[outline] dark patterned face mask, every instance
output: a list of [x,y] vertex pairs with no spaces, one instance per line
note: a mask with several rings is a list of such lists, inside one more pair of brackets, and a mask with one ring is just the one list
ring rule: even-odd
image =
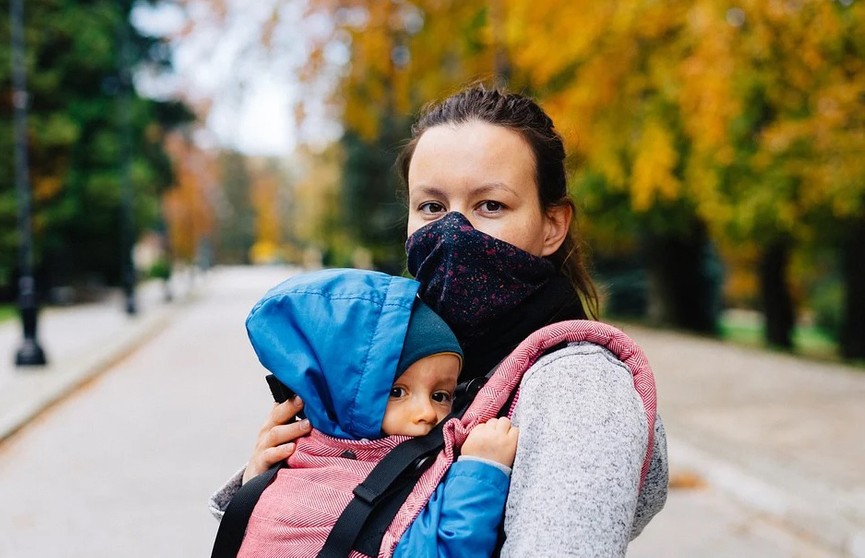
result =
[[533,255],[512,245],[474,229],[466,217],[457,212],[449,212],[440,219],[418,230],[407,239],[406,246],[409,272],[422,284],[418,294],[422,300],[444,319],[461,340],[483,333],[493,321],[517,306],[546,283],[555,273],[555,266],[545,258]]

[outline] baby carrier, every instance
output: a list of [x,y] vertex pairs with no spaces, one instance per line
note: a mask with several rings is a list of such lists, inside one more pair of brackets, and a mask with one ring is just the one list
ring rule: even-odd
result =
[[[542,328],[527,338],[488,375],[463,386],[462,405],[426,436],[414,438],[393,436],[372,440],[351,441],[318,433],[298,440],[295,455],[246,483],[231,501],[221,522],[212,553],[213,558],[234,557],[245,543],[247,555],[254,555],[255,541],[243,542],[251,514],[257,503],[264,506],[300,506],[291,511],[304,525],[288,525],[284,533],[298,553],[279,556],[359,557],[390,556],[408,527],[421,511],[458,455],[459,449],[473,427],[494,417],[511,416],[519,397],[519,386],[524,373],[543,355],[572,342],[590,342],[604,347],[631,369],[635,389],[642,401],[647,418],[648,441],[639,483],[644,481],[652,456],[656,404],[654,379],[646,358],[636,343],[619,330],[603,323],[584,320],[558,322]],[[282,487],[282,494],[269,497],[265,489],[286,465],[293,468],[294,479]],[[336,467],[340,474],[322,473],[329,467]]]

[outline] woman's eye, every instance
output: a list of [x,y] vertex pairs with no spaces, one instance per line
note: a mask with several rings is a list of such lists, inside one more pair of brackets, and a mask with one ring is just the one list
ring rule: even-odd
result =
[[495,201],[488,201],[490,200],[482,202],[478,207],[483,211],[493,213],[501,211],[505,207],[502,203]]
[[399,398],[405,395],[405,391],[403,388],[399,387],[392,387],[390,391],[390,397],[393,398]]
[[437,202],[425,202],[420,204],[418,208],[422,213],[427,214],[431,214],[442,213],[446,211],[443,205]]
[[451,394],[446,392],[437,392],[432,395],[433,401],[440,403],[449,403],[452,398]]

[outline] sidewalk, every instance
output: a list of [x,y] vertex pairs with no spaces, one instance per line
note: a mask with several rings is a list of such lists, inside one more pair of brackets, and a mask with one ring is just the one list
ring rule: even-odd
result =
[[42,309],[39,313],[37,339],[45,352],[48,363],[45,367],[15,367],[14,358],[23,338],[20,320],[14,319],[0,323],[0,442],[12,435],[49,406],[117,362],[164,327],[173,313],[195,297],[195,287],[204,279],[200,271],[194,278],[190,273],[183,272],[173,275],[170,283],[173,301],[165,301],[162,281],[147,281],[139,285],[136,291],[137,314],[130,316],[126,314],[122,295],[118,290],[102,301],[65,307],[53,307]]
[[721,490],[839,556],[865,557],[865,370],[834,364],[801,359],[784,354],[724,344],[713,340],[629,325],[621,328],[641,345],[654,369],[658,394],[658,407],[667,431],[671,477],[695,475],[710,486]]

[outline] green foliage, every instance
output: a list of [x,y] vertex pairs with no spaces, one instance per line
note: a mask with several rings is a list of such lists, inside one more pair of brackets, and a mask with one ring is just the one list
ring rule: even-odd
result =
[[147,270],[147,275],[152,278],[166,280],[170,278],[172,269],[171,268],[171,264],[166,258],[160,258],[150,266],[150,270]]
[[823,331],[831,338],[837,340],[840,334],[843,320],[844,296],[843,284],[837,276],[829,276],[814,287],[813,293],[810,299],[815,325]]
[[[39,274],[55,284],[73,282],[84,276],[115,284],[120,278],[120,206],[126,153],[123,145],[128,145],[130,175],[134,201],[134,225],[136,232],[151,226],[157,218],[158,195],[172,183],[172,168],[161,146],[164,130],[191,120],[191,113],[180,103],[150,101],[125,88],[121,79],[122,53],[132,69],[141,65],[164,66],[166,61],[156,39],[139,35],[128,23],[131,1],[97,0],[82,3],[69,0],[32,0],[25,3],[25,62],[30,102],[28,113],[28,144],[32,198],[32,213],[35,259]],[[12,109],[8,101],[0,105],[4,117],[0,123],[0,168],[11,170],[0,174],[0,292],[7,288],[17,265],[16,195],[13,166]],[[8,24],[0,27],[0,84],[5,99],[11,98],[11,50]],[[8,2],[0,7],[0,21],[9,21]]]
[[11,304],[0,304],[0,323],[17,318],[18,316],[17,308]]

